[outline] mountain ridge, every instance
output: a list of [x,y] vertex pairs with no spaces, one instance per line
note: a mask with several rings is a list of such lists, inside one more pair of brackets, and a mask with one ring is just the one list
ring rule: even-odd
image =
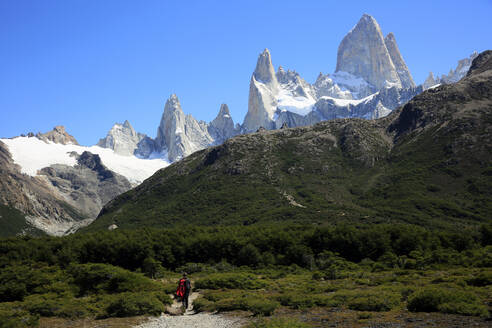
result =
[[[440,84],[453,83],[466,74],[475,55],[460,61],[457,68],[448,75],[439,78],[429,77],[424,85],[416,86],[399,50],[394,33],[388,33],[384,39],[380,26],[372,16],[365,14],[340,43],[339,52],[350,54],[337,60],[337,70],[332,74],[320,74],[313,84],[306,82],[297,72],[280,66],[275,72],[270,51],[266,48],[259,56],[250,83],[248,110],[242,125],[234,123],[227,104],[222,104],[216,117],[208,123],[196,119],[181,108],[178,97],[173,93],[166,102],[155,139],[136,131],[128,121],[114,124],[105,137],[99,140],[97,146],[87,147],[78,146],[77,140],[67,132],[63,126],[57,126],[51,131],[46,133],[28,134],[28,138],[2,139],[10,150],[12,160],[21,166],[10,168],[17,173],[25,173],[46,184],[63,202],[67,201],[79,211],[84,212],[85,217],[94,217],[102,206],[101,199],[108,200],[104,197],[94,201],[92,195],[104,191],[106,182],[92,180],[95,186],[83,190],[89,194],[80,194],[75,202],[65,188],[74,182],[60,177],[61,173],[65,177],[77,164],[76,157],[87,151],[100,158],[101,162],[115,175],[122,174],[133,187],[170,162],[178,161],[201,149],[222,144],[231,137],[264,129],[271,130],[313,125],[321,121],[345,118],[377,119],[386,116],[427,88],[437,88]],[[342,71],[338,66],[343,67],[362,67],[365,69]],[[15,202],[10,204],[17,208],[24,208]],[[361,47],[368,51],[354,51]],[[110,183],[120,184],[117,179]],[[292,195],[284,196],[292,200]],[[384,86],[379,89],[375,85]]]
[[490,145],[492,120],[492,51],[486,51],[478,56],[472,72],[460,82],[442,86],[425,91],[386,117],[377,120],[339,119],[323,122],[310,126],[269,131],[265,130],[232,138],[221,145],[197,152],[161,170],[136,188],[114,199],[106,205],[88,230],[104,229],[112,223],[124,228],[177,224],[183,220],[191,224],[247,224],[272,220],[312,222],[321,224],[331,222],[406,222],[438,228],[449,225],[460,227],[489,220],[492,181],[490,173],[492,149]]

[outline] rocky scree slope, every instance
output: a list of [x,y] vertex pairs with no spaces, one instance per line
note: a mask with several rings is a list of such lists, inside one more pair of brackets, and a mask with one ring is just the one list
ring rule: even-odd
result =
[[433,227],[457,227],[489,220],[492,212],[492,149],[491,145],[492,121],[492,51],[486,51],[476,58],[467,77],[456,84],[444,85],[424,92],[385,118],[372,121],[360,119],[339,119],[320,123],[313,126],[272,131],[264,130],[251,134],[237,136],[216,147],[197,152],[155,174],[136,188],[117,197],[104,207],[97,220],[89,226],[88,230],[105,229],[112,224],[127,228],[181,224],[249,224],[268,221],[335,222],[407,222]]

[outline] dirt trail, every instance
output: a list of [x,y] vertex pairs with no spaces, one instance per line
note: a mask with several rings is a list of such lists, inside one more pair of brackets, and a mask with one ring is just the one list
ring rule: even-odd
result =
[[[148,321],[133,328],[238,328],[244,324],[244,319],[226,317],[218,314],[204,313],[200,313],[196,314],[192,306],[193,302],[199,295],[199,293],[193,292],[189,298],[189,307],[183,315],[175,315],[163,314],[159,317],[155,318],[150,318]],[[181,312],[181,302],[174,300],[172,305],[167,309],[169,313],[177,314]]]

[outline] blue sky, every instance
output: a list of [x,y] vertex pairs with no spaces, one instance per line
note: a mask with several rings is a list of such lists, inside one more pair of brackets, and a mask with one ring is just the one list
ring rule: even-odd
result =
[[93,145],[116,123],[128,119],[136,130],[155,137],[166,99],[174,92],[179,96],[184,112],[209,122],[217,115],[221,103],[227,103],[235,122],[242,123],[247,110],[249,82],[258,55],[265,47],[270,49],[274,66],[294,69],[309,82],[313,82],[319,72],[332,73],[336,65],[337,48],[344,35],[355,25],[364,12],[374,16],[385,34],[394,32],[401,52],[416,82],[421,84],[430,70],[441,75],[456,67],[457,60],[466,57],[474,50],[481,51],[492,48],[490,21],[492,13],[492,1],[298,1],[212,1],[34,0],[0,0],[0,137],[10,137],[29,132],[47,131],[61,124],[84,145]]

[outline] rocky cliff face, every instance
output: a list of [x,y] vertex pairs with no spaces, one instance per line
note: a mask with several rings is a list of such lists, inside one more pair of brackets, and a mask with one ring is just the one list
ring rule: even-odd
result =
[[371,15],[364,14],[357,24],[343,39],[338,48],[336,72],[346,72],[363,79],[373,87],[375,91],[387,86],[393,86],[402,87],[398,73],[387,48],[379,25]]
[[78,143],[75,138],[66,132],[64,126],[55,126],[53,130],[46,133],[40,133],[40,132],[36,134],[36,137],[47,142],[49,141],[55,143],[67,145],[65,144],[71,144],[78,145]]
[[195,151],[205,148],[213,143],[213,139],[208,132],[207,125],[204,121],[197,121],[190,115],[185,115],[182,109],[177,96],[173,94],[166,102],[164,110],[157,133],[156,143],[158,152],[166,152],[170,161],[174,161],[190,154]]
[[[325,74],[320,73],[317,78],[313,86],[317,98],[322,98],[320,97],[326,96],[341,99],[353,99],[353,93],[344,87],[345,91],[337,84],[329,74],[323,75]],[[369,90],[362,91],[364,94],[369,92]]]
[[86,151],[77,156],[77,165],[73,166],[63,165],[53,165],[41,170],[40,175],[47,179],[57,194],[62,196],[64,200],[85,216],[89,218],[95,218],[104,204],[108,202],[115,197],[131,188],[130,182],[124,177],[108,169],[102,162],[99,156]]
[[315,104],[312,111],[307,115],[302,116],[288,111],[282,111],[278,110],[276,114],[276,128],[280,128],[284,123],[289,127],[297,127],[310,125],[327,120],[343,118],[353,118],[376,119],[381,118],[389,114],[393,110],[407,102],[415,96],[423,91],[422,86],[405,89],[395,87],[382,89],[378,92],[365,98],[359,100],[347,99],[341,99],[325,96],[318,99]]
[[109,132],[106,137],[100,140],[97,145],[104,148],[113,149],[115,153],[127,156],[135,156],[145,159],[159,157],[172,162],[180,159],[194,152],[212,145],[220,144],[232,136],[237,135],[240,131],[240,127],[235,127],[227,105],[223,103],[216,118],[208,124],[202,121],[198,121],[190,115],[185,115],[182,109],[177,96],[173,94],[166,102],[159,126],[158,126],[156,139],[153,139],[144,134],[136,132],[127,120],[122,124],[115,124]]
[[455,70],[449,70],[451,71],[447,75],[443,75],[441,78],[441,83],[449,84],[451,83],[455,83],[462,79],[464,77],[465,77],[474,59],[478,56],[478,52],[474,52],[467,58],[465,58],[458,61],[458,64]]
[[214,144],[221,144],[226,140],[238,134],[239,132],[235,127],[231,116],[227,104],[221,104],[219,112],[215,119],[208,125],[208,131],[210,135],[214,140]]
[[123,124],[116,123],[110,130],[105,138],[99,140],[97,145],[104,148],[108,148],[113,150],[118,154],[128,156],[138,154],[145,157],[146,154],[150,155],[154,149],[153,141],[145,135],[136,132],[128,121],[127,119]]
[[291,127],[307,125],[333,118],[360,117],[368,119],[378,118],[384,116],[422,90],[416,87],[410,72],[401,55],[394,36],[391,32],[385,39],[375,18],[364,14],[359,22],[344,38],[339,47],[336,72],[332,74],[320,74],[313,85],[309,84],[294,71],[279,68],[275,75],[270,52],[266,49],[259,57],[250,84],[248,110],[242,127],[244,132],[253,132],[262,127],[268,129],[277,129],[285,125]]
[[278,92],[278,82],[273,67],[269,50],[265,49],[259,56],[255,70],[251,78],[250,85],[248,103],[248,110],[242,126],[245,132],[249,132],[257,130],[260,126],[269,129],[273,129],[274,127],[272,120],[277,106],[276,96]]
[[426,79],[422,85],[424,89],[424,90],[428,89],[431,87],[439,84],[439,80],[435,78],[433,72],[429,72],[429,74]]
[[395,37],[393,33],[389,33],[384,39],[386,47],[390,55],[390,57],[395,67],[403,88],[410,88],[416,86],[411,75],[409,70],[398,48]]
[[[62,235],[88,224],[94,219],[104,204],[113,198],[131,188],[130,184],[127,179],[107,169],[101,162],[99,156],[86,152],[81,155],[73,154],[77,159],[78,164],[73,167],[66,165],[55,165],[42,169],[39,175],[33,177],[20,173],[20,168],[13,161],[7,146],[0,140],[0,204],[17,209],[24,217],[24,222],[11,222],[6,218],[0,222],[0,228],[8,230],[14,233],[25,233],[34,229],[53,235]],[[24,227],[19,230],[12,229],[12,227]]]

